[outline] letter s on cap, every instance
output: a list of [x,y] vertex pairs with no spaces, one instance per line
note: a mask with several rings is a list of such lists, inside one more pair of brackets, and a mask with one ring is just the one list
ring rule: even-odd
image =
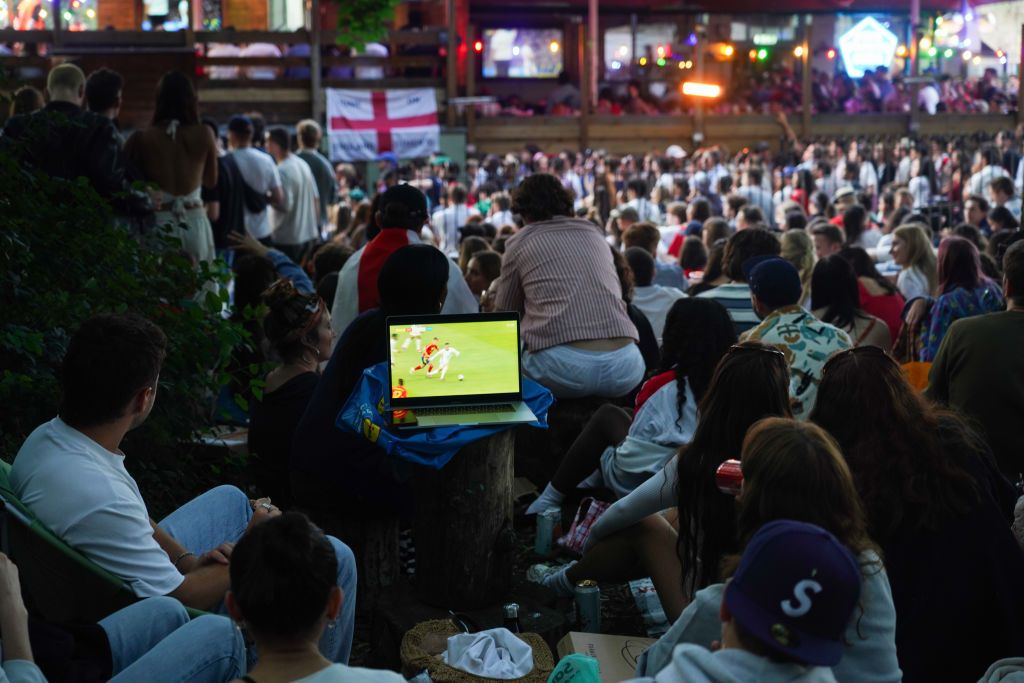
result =
[[817,594],[823,591],[823,587],[816,581],[807,579],[799,581],[794,588],[794,596],[797,602],[796,607],[790,599],[783,600],[780,604],[782,610],[788,617],[800,617],[806,615],[810,610],[812,606],[812,602],[809,593]]

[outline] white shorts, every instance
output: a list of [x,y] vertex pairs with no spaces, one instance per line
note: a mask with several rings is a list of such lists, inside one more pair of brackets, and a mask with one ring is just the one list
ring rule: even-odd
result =
[[523,371],[527,376],[548,388],[558,398],[576,398],[590,396],[613,398],[624,396],[638,386],[643,379],[646,367],[638,346],[632,343],[613,351],[594,351],[581,349],[567,345],[556,346],[537,352],[524,351],[522,359]]

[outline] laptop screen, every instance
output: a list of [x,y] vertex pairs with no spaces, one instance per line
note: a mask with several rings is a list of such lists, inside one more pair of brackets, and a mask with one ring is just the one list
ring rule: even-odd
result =
[[521,381],[519,347],[519,321],[516,313],[388,317],[390,375],[392,392],[391,403],[393,408],[458,405],[521,399]]

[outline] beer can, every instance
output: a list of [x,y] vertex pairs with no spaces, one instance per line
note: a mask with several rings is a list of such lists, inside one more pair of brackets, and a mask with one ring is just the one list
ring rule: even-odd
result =
[[537,525],[535,543],[535,551],[539,556],[547,557],[552,554],[553,546],[554,542],[560,533],[561,521],[561,509],[550,509],[540,512],[537,516]]
[[576,583],[575,592],[575,603],[579,630],[583,632],[599,633],[601,629],[600,589],[597,582],[592,580],[582,580]]
[[743,481],[743,477],[740,460],[730,459],[725,461],[716,469],[716,485],[721,492],[732,496],[737,496],[741,490]]

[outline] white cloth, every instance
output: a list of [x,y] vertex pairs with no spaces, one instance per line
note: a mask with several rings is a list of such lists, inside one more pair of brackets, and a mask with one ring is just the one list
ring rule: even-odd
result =
[[442,654],[442,661],[454,668],[485,678],[508,680],[521,678],[527,675],[533,670],[534,664],[532,649],[527,643],[505,628],[496,628],[472,634],[460,634],[450,637],[448,641],[448,650]]
[[646,316],[660,345],[668,312],[676,301],[685,296],[683,292],[676,288],[657,285],[651,285],[642,287],[635,287],[632,304]]
[[661,214],[657,204],[648,199],[643,197],[639,197],[626,202],[624,206],[630,207],[636,210],[639,216],[640,221],[646,221],[651,222],[657,225],[661,222]]
[[929,114],[933,115],[937,113],[937,108],[941,100],[941,97],[936,87],[933,83],[928,83],[921,87],[918,94],[918,107],[922,109]]
[[[385,77],[384,67],[380,66],[356,66],[355,71],[355,78],[361,80],[379,80]],[[379,43],[367,43],[363,51],[356,54],[362,56],[383,57],[387,57],[389,54],[388,48]]]
[[322,670],[309,676],[293,681],[293,683],[405,683],[405,678],[390,670],[380,670],[346,666],[342,664],[334,664]]
[[14,492],[45,526],[97,564],[125,580],[138,598],[166,595],[177,589],[184,579],[155,540],[147,508],[136,483],[124,467],[124,454],[110,452],[82,433],[70,427],[58,417],[40,426],[30,434],[16,456],[10,477]]
[[931,185],[929,179],[923,176],[912,177],[909,183],[908,189],[913,198],[913,209],[919,209],[926,208],[930,206],[932,202]]
[[162,209],[153,213],[156,226],[171,225],[171,235],[181,239],[183,249],[199,261],[213,261],[216,256],[212,227],[201,200],[201,188],[197,188],[187,196],[176,196],[161,192],[160,200]]
[[993,198],[989,184],[993,180],[999,177],[1010,177],[1010,174],[1001,166],[989,164],[984,167],[978,172],[974,174],[969,178],[968,182],[969,194],[983,196],[989,203],[993,203]]
[[317,238],[319,218],[315,203],[319,196],[315,180],[308,164],[296,155],[291,154],[277,165],[284,199],[283,207],[279,210],[271,207],[270,212],[273,243],[283,245],[301,245]]
[[[234,150],[232,154],[238,166],[243,180],[250,188],[258,193],[263,194],[270,192],[274,188],[281,187],[282,180],[273,158],[264,152],[250,147]],[[263,239],[270,236],[271,230],[267,209],[259,213],[252,213],[245,207],[244,212],[244,221],[247,232],[256,239]]]
[[[236,45],[224,43],[216,43],[211,45],[207,48],[206,57],[241,57],[241,49]],[[239,78],[239,67],[235,66],[212,66],[207,68],[207,73],[210,79],[214,80],[235,79]]]
[[904,299],[907,301],[920,297],[928,297],[932,295],[926,276],[921,271],[916,268],[907,268],[900,271],[897,281],[897,286]]
[[[253,58],[266,57],[272,57],[281,58],[282,54],[279,48],[275,45],[268,43],[252,43],[241,49],[240,56]],[[245,76],[250,79],[255,80],[273,80],[278,77],[279,72],[277,68],[272,66],[259,66],[257,67],[248,67],[244,69]]]

